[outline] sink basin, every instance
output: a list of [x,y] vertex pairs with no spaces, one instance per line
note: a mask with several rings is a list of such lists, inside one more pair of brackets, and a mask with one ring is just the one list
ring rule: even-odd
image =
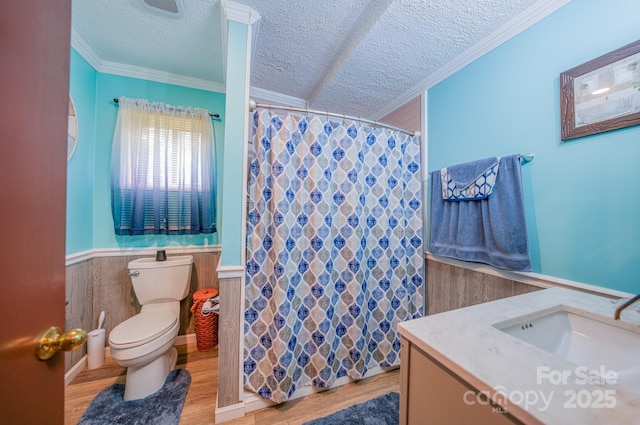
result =
[[618,383],[639,394],[640,390],[640,335],[638,327],[601,316],[595,316],[583,311],[563,306],[559,306],[537,313],[494,324],[495,328],[555,355],[571,362],[578,366],[583,366],[594,372],[616,372]]

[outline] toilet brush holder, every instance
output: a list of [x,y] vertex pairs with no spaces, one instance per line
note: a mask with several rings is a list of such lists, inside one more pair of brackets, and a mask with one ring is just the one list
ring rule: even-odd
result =
[[87,336],[87,346],[88,368],[93,369],[100,367],[104,363],[105,357],[105,351],[106,331],[103,327],[102,329],[96,329],[89,332]]

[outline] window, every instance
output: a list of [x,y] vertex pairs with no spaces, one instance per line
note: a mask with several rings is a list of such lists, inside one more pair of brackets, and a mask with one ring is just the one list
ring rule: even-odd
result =
[[215,148],[213,127],[207,110],[196,108],[186,108],[121,97],[119,101],[119,108],[113,142],[111,186],[112,190],[112,209],[116,235],[215,233]]

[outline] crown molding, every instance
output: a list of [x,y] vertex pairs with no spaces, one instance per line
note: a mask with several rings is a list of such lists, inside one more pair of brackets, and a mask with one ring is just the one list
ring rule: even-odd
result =
[[252,25],[261,19],[261,15],[252,8],[246,5],[238,3],[232,1],[220,0],[224,18],[249,25]]
[[250,96],[256,98],[267,101],[282,105],[290,106],[300,108],[307,108],[308,105],[306,100],[301,98],[296,97],[283,94],[252,86],[250,89]]
[[102,65],[102,60],[98,54],[94,51],[79,33],[77,33],[72,27],[71,40],[71,45],[97,72]]
[[253,62],[254,64],[255,55],[257,48],[258,33],[260,29],[261,19],[255,21],[251,26],[251,53],[250,57],[251,59],[249,65],[249,76],[251,73],[251,69]]
[[537,2],[515,17],[482,40],[425,78],[398,97],[393,100],[371,117],[372,120],[378,120],[387,115],[425,91],[462,69],[536,23],[570,2],[572,0],[543,0]]
[[155,70],[147,68],[103,60],[84,40],[79,34],[72,30],[72,41],[71,45],[97,72],[135,78],[186,87],[221,93],[225,93],[226,89],[224,84],[208,80]]
[[122,76],[193,88],[220,93],[225,93],[226,87],[224,83],[220,83],[209,80],[202,79],[141,67],[103,60],[90,46],[79,33],[72,28],[71,45],[97,72]]
[[204,90],[221,93],[225,93],[225,87],[223,84],[209,80],[202,79],[141,67],[119,63],[108,61],[102,61],[102,65],[98,71],[104,73],[142,79],[152,81]]
[[[220,0],[219,4],[221,13],[222,44],[223,62],[224,69],[226,73],[227,40],[228,34],[228,21],[230,20],[248,25],[250,30],[249,35],[251,43],[251,50],[249,68],[253,62],[255,55],[259,30],[261,21],[261,15],[252,8],[246,5],[230,1]],[[225,77],[226,82],[226,74]]]

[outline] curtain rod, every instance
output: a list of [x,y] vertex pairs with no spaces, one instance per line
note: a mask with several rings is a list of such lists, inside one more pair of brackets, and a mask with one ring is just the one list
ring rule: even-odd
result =
[[293,111],[333,117],[339,118],[371,124],[376,126],[388,128],[394,130],[413,136],[420,136],[420,131],[412,131],[404,129],[388,124],[382,123],[377,121],[369,120],[357,117],[321,111],[304,108],[300,108],[289,106],[273,105],[256,103],[255,99],[250,99],[249,107],[252,112],[258,107],[269,109],[276,109],[288,111]]
[[[220,118],[220,115],[218,114],[213,114],[210,112],[208,112],[209,116],[215,118]],[[114,98],[113,101],[113,103],[114,101],[117,105],[119,102],[118,98]]]

